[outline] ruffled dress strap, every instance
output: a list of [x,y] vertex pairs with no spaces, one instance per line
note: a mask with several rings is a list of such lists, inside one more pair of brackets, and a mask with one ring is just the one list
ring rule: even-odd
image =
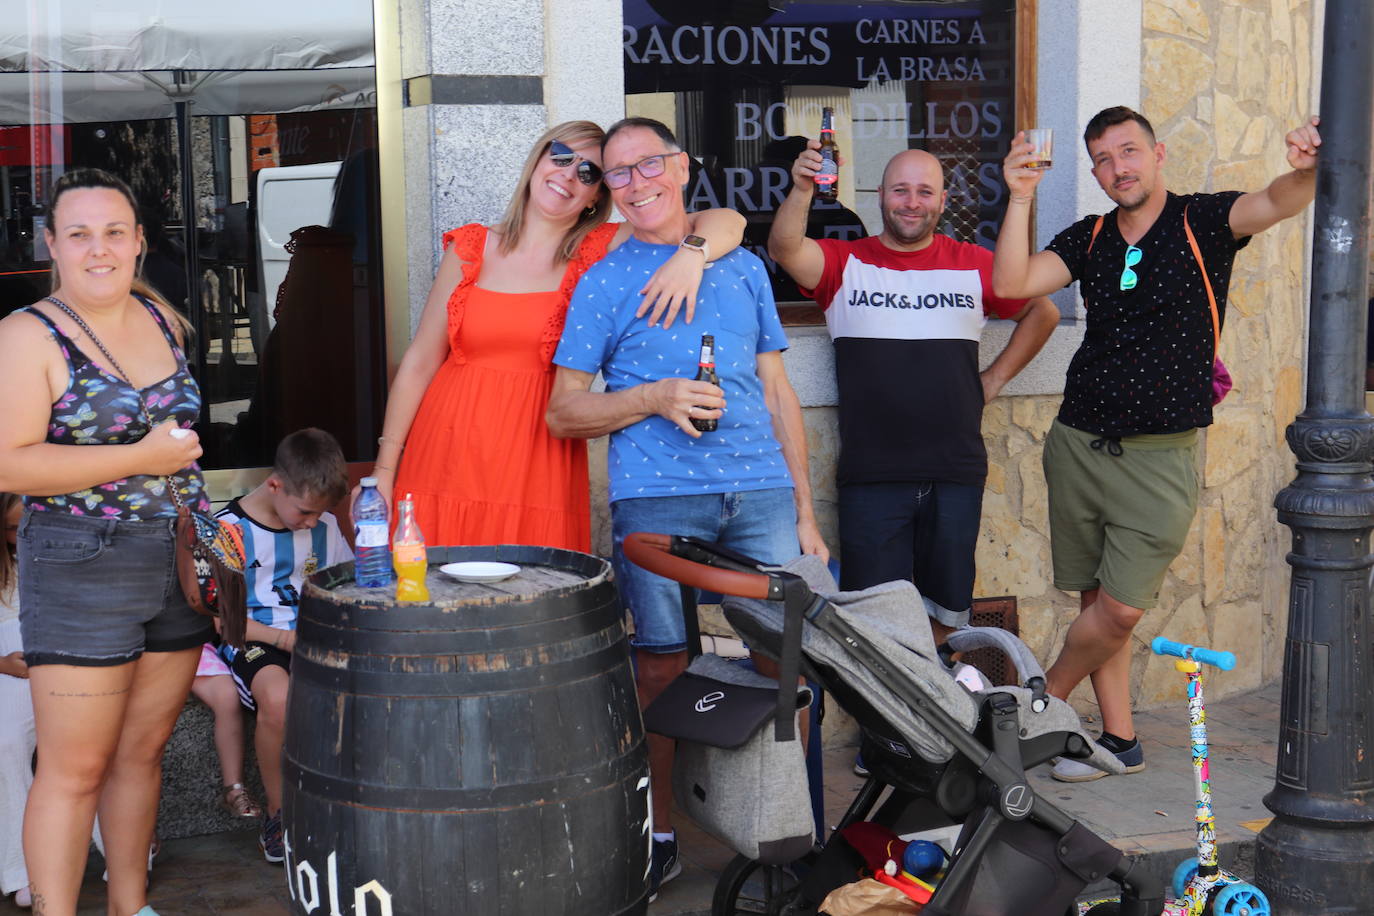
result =
[[588,234],[569,262],[559,289],[558,305],[550,317],[540,340],[540,354],[542,359],[551,364],[553,356],[563,332],[568,306],[577,283],[588,268],[605,256],[610,242],[619,228],[619,224],[604,223]]
[[445,233],[442,238],[443,247],[446,252],[451,246],[462,264],[462,277],[451,292],[447,302],[448,330],[451,358],[459,363],[467,363],[466,358],[458,344],[460,330],[470,291],[475,284],[481,270],[488,230],[486,226],[479,224],[467,224]]

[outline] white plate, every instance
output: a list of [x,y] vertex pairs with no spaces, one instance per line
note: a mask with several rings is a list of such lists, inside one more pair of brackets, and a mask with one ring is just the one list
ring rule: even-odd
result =
[[507,563],[483,561],[449,563],[440,567],[441,572],[460,581],[474,583],[488,583],[501,581],[520,573],[520,566]]

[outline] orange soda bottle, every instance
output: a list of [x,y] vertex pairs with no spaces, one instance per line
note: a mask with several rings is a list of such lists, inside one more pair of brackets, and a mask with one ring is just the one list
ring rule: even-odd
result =
[[406,497],[398,502],[398,518],[392,544],[393,563],[397,577],[396,601],[401,602],[417,602],[430,600],[426,580],[428,566],[425,542],[415,518],[412,496],[408,492]]

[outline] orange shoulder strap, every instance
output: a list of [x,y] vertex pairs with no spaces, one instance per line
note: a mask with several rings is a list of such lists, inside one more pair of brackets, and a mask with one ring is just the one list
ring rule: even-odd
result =
[[1219,314],[1212,286],[1196,239],[1188,221],[1187,209],[1185,205],[1184,220],[1184,229],[1194,257],[1199,267],[1209,303],[1214,334],[1214,355],[1219,343]]

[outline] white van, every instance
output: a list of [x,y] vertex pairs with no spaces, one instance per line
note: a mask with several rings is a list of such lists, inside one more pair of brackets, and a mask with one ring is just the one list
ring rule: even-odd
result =
[[285,248],[292,232],[307,225],[329,225],[337,178],[343,162],[337,161],[305,165],[263,168],[257,172],[257,222],[260,288],[264,292],[267,329],[275,323],[272,314],[275,308],[278,290],[285,278],[291,256]]

